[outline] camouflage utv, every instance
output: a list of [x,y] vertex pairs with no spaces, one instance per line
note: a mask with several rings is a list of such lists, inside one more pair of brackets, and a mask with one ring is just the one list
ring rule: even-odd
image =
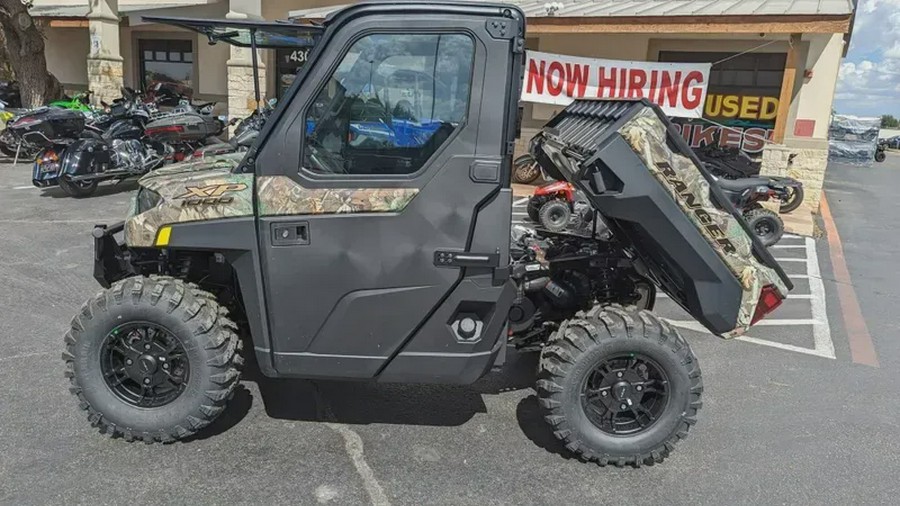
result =
[[[655,106],[645,102],[576,101],[553,119],[533,142],[532,151],[545,170],[582,190],[610,234],[585,237],[554,233],[522,248],[510,246],[512,192],[509,186],[524,56],[525,16],[517,8],[500,4],[431,2],[355,4],[328,18],[323,25],[151,18],[204,34],[212,41],[256,48],[312,45],[309,59],[248,152],[166,167],[144,177],[124,222],[94,228],[95,277],[105,289],[85,303],[65,337],[66,374],[89,421],[103,433],[130,441],[171,442],[199,432],[223,412],[240,378],[244,355],[251,354],[262,375],[273,377],[467,384],[502,366],[509,348],[541,352],[536,388],[548,424],[574,455],[602,464],[633,465],[660,463],[694,423],[703,387],[699,365],[687,342],[668,324],[650,311],[658,287],[714,333],[735,336],[780,305],[791,286],[778,265],[760,244]],[[430,126],[417,131],[415,143],[394,143],[385,132],[406,128],[413,121]],[[385,128],[360,142],[360,125],[377,123]]]

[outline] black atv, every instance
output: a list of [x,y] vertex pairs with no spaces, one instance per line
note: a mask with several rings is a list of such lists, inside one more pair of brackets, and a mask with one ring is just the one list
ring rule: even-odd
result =
[[[468,384],[503,365],[509,346],[541,351],[536,388],[546,420],[569,450],[582,459],[607,464],[638,466],[662,461],[695,423],[703,389],[700,368],[690,346],[669,323],[650,312],[654,290],[660,288],[715,334],[734,337],[779,306],[791,286],[783,272],[714,184],[682,140],[671,135],[668,120],[649,102],[576,101],[553,119],[533,142],[531,151],[543,168],[582,191],[611,234],[580,237],[548,233],[539,247],[510,248],[512,191],[509,187],[524,55],[525,16],[518,8],[497,3],[360,3],[329,17],[324,25],[155,18],[143,19],[198,31],[210,39],[255,49],[277,44],[315,45],[308,61],[247,152],[168,166],[144,176],[125,222],[94,228],[95,277],[106,289],[84,303],[65,337],[65,366],[72,390],[92,424],[108,435],[152,443],[186,438],[205,428],[223,412],[240,378],[244,354],[252,354],[263,376],[403,382]],[[417,97],[415,124],[392,114],[411,95]],[[400,92],[392,83],[415,71],[417,89]],[[388,121],[367,123],[355,114],[377,108]],[[355,143],[361,125],[380,142]]]

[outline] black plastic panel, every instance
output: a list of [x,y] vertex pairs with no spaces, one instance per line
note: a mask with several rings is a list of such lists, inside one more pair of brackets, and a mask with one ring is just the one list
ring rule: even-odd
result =
[[[532,144],[532,151],[545,170],[558,179],[570,181],[584,191],[591,202],[606,218],[617,239],[642,259],[662,289],[714,333],[726,334],[743,325],[736,323],[746,297],[740,280],[691,218],[683,212],[669,190],[653,174],[619,131],[639,113],[652,109],[662,124],[669,127],[670,123],[657,107],[646,101],[581,100],[573,103],[549,122]],[[669,128],[665,147],[668,151],[689,158],[709,184],[709,196],[715,207],[731,214],[752,241],[752,253],[757,262],[772,269],[788,288],[793,287],[782,269],[757,239],[682,139]]]

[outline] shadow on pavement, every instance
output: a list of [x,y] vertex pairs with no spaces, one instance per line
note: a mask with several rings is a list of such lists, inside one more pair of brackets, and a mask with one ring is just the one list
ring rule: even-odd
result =
[[511,351],[508,363],[501,372],[490,374],[472,385],[415,385],[366,382],[343,382],[256,378],[267,414],[273,418],[303,421],[316,421],[355,424],[385,423],[390,424],[436,426],[457,426],[466,423],[477,413],[487,412],[482,396],[525,389],[533,386],[538,354],[518,355]]
[[194,435],[184,439],[184,442],[203,440],[222,434],[238,424],[249,412],[253,402],[253,398],[249,390],[244,386],[239,384],[235,389],[233,397],[228,403],[225,409],[222,413],[215,421],[205,428]]
[[[117,184],[105,183],[98,184],[96,192],[89,196],[80,198],[91,198],[109,195],[136,190],[138,188],[137,179],[130,179]],[[77,198],[70,196],[57,186],[42,189],[40,195],[43,198]]]
[[516,415],[519,426],[525,436],[537,446],[551,453],[557,454],[568,460],[575,458],[573,454],[567,450],[560,440],[554,435],[550,425],[544,419],[536,395],[533,394],[521,400],[517,406]]

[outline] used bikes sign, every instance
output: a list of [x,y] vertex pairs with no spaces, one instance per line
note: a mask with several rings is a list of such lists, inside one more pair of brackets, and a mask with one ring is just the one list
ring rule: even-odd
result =
[[532,51],[528,51],[527,56],[525,80],[521,97],[523,101],[549,104],[566,105],[576,98],[646,98],[659,105],[667,116],[697,118],[701,117],[705,101],[711,64],[707,63],[670,63],[627,61],[575,57]]

